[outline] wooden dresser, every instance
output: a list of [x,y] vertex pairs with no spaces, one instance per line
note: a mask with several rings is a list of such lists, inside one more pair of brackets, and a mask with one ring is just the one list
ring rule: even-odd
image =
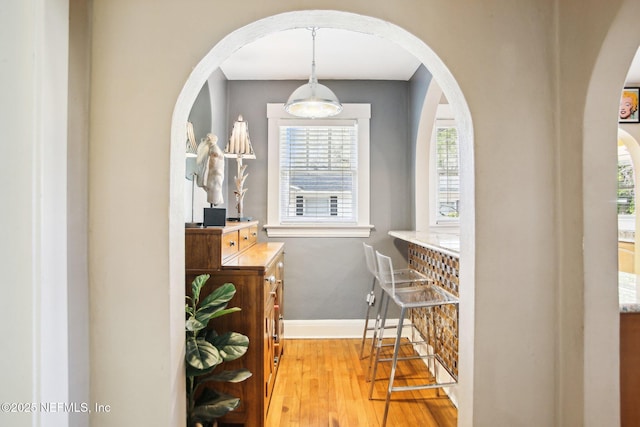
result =
[[226,369],[248,368],[252,373],[252,377],[238,384],[222,383],[212,383],[214,388],[240,398],[240,406],[218,421],[220,425],[243,425],[247,427],[264,426],[267,412],[278,368],[278,362],[284,353],[283,324],[284,261],[284,243],[257,243],[258,221],[238,223],[227,223],[226,227],[186,228],[185,237],[186,293],[190,292],[191,283],[196,276],[207,273],[211,275],[201,294],[202,299],[215,288],[227,282],[233,283],[238,290],[228,307],[240,307],[241,311],[220,317],[212,322],[219,333],[234,331],[249,336],[249,348],[246,354],[238,360],[224,364]]

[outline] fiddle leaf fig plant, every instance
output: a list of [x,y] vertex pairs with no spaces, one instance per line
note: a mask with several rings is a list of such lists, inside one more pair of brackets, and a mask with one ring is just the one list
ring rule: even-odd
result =
[[213,319],[241,310],[237,307],[227,308],[228,303],[236,293],[236,287],[231,283],[226,283],[216,289],[200,301],[201,290],[211,275],[205,274],[196,277],[192,283],[192,294],[186,297],[185,311],[186,315],[185,331],[186,337],[186,350],[185,357],[187,384],[187,420],[189,426],[196,426],[213,421],[238,407],[240,399],[218,391],[211,387],[201,387],[212,382],[241,382],[253,375],[247,369],[227,370],[215,370],[223,362],[235,360],[244,355],[248,349],[249,339],[244,335],[231,331],[220,335],[209,324]]

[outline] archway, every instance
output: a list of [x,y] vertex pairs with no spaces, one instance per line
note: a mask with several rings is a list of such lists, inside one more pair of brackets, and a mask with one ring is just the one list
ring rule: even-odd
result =
[[[472,214],[474,210],[473,153],[473,132],[470,112],[460,88],[442,60],[420,39],[401,28],[382,20],[357,14],[335,11],[299,11],[280,14],[256,21],[231,33],[214,46],[208,54],[198,63],[185,83],[178,97],[172,118],[170,171],[171,179],[170,209],[172,217],[172,239],[182,238],[181,226],[183,203],[184,151],[184,125],[197,94],[208,77],[234,50],[268,33],[302,27],[336,28],[371,34],[387,39],[400,45],[417,58],[427,67],[449,101],[457,120],[460,141],[461,183],[461,201],[468,213],[460,223],[460,234],[465,238],[461,241],[460,252],[461,261],[460,278],[466,285],[460,290],[459,351],[460,381],[459,387],[461,416],[471,419],[472,405],[470,398],[473,388],[474,274],[475,222]],[[171,271],[176,275],[184,269],[184,257],[172,257]],[[172,241],[170,246],[178,248],[182,242]]]
[[[617,287],[608,285],[617,283],[617,225],[615,204],[610,202],[616,190],[615,174],[617,161],[616,145],[601,142],[617,140],[617,121],[610,111],[616,111],[619,103],[620,91],[632,59],[640,43],[640,30],[634,23],[640,14],[640,5],[633,1],[626,1],[621,6],[602,45],[589,83],[583,120],[583,207],[584,314],[584,425],[611,425],[610,420],[619,420],[619,405],[620,399],[619,376],[614,374],[619,371],[619,307]],[[600,368],[607,365],[606,371]]]

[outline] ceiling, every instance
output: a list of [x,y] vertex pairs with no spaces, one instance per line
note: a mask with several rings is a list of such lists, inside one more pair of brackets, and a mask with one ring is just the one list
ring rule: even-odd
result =
[[[316,31],[316,72],[319,80],[343,79],[348,80],[395,80],[408,81],[420,65],[420,61],[397,44],[374,35],[339,29],[321,28]],[[268,34],[242,47],[233,53],[220,67],[228,80],[305,80],[309,78],[312,58],[312,32],[306,28],[298,28]],[[631,65],[625,83],[640,86],[640,48]]]
[[[336,79],[357,80],[409,80],[420,65],[420,61],[397,44],[373,35],[346,30],[327,28],[321,28],[316,31],[316,71],[319,81]],[[232,54],[220,67],[228,80],[306,80],[310,77],[312,57],[312,34],[309,29],[301,28],[272,33],[242,47]]]

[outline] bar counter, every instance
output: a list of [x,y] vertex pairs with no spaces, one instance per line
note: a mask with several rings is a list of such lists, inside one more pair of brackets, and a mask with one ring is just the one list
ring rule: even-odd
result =
[[[408,255],[409,267],[422,273],[433,280],[439,286],[459,298],[459,236],[454,234],[407,231],[389,231],[389,235],[398,239],[408,242]],[[447,366],[450,372],[453,372],[457,381],[458,369],[458,304],[412,310],[411,320],[432,348],[438,348],[438,354]],[[434,346],[437,339],[438,345]]]

